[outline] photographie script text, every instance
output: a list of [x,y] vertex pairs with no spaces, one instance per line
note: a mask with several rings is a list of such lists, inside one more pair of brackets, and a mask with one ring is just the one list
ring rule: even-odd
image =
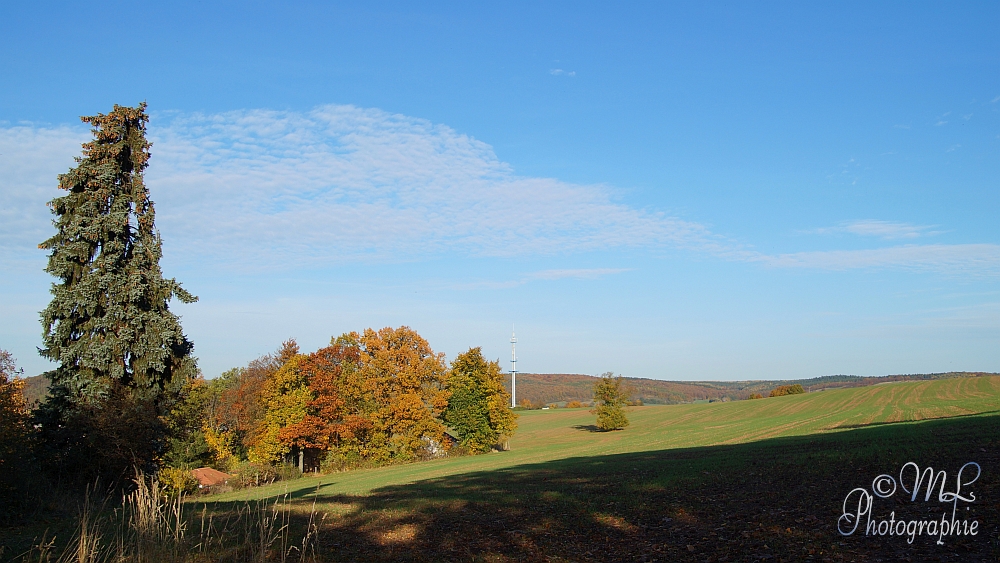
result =
[[940,518],[913,520],[896,519],[895,510],[886,518],[879,519],[874,516],[873,504],[875,498],[888,499],[897,492],[897,481],[893,476],[886,474],[879,475],[872,483],[871,489],[856,488],[849,492],[844,501],[842,515],[838,521],[838,531],[845,536],[853,535],[864,520],[865,536],[873,535],[907,537],[907,543],[912,543],[918,535],[937,536],[937,545],[943,545],[945,536],[978,535],[979,521],[958,519],[960,504],[966,505],[974,503],[976,499],[974,492],[967,488],[979,478],[981,469],[978,463],[968,462],[959,469],[953,480],[949,480],[946,472],[942,469],[935,473],[932,467],[926,467],[922,472],[916,463],[908,462],[900,468],[898,486],[908,495],[911,502],[917,502],[923,490],[922,501],[929,502],[936,495],[938,503],[946,505]]

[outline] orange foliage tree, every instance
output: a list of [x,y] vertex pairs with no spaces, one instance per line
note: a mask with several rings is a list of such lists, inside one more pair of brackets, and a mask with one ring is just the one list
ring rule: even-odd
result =
[[351,332],[333,339],[330,345],[311,354],[297,356],[266,377],[259,397],[265,409],[252,436],[250,449],[254,461],[276,461],[295,448],[314,460],[325,455],[331,468],[384,464],[428,457],[446,452],[445,428],[440,418],[450,396],[445,388],[446,368],[443,355],[434,353],[425,339],[407,326],[397,328],[367,329],[362,333]]
[[381,463],[397,460],[404,461],[433,454],[438,448],[445,447],[445,429],[439,417],[447,405],[448,394],[444,387],[446,371],[443,354],[435,354],[425,339],[407,326],[396,329],[387,327],[377,331],[368,328],[359,337],[353,333],[348,338],[357,340],[362,353],[360,374],[366,394],[370,394],[373,410],[371,414],[372,429],[368,454],[374,462]]

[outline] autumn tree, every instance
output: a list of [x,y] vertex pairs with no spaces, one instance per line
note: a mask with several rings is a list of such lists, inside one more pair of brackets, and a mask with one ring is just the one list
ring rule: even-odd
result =
[[24,380],[18,377],[23,372],[17,369],[13,356],[5,350],[0,350],[0,500],[9,497],[16,487],[17,466],[27,446],[28,422],[28,409],[22,393]]
[[353,334],[345,335],[345,342],[356,341],[361,351],[360,377],[364,393],[371,397],[373,410],[371,414],[372,430],[367,446],[367,455],[373,462],[406,461],[419,458],[435,448],[443,446],[445,429],[439,417],[447,405],[448,393],[444,387],[446,370],[443,355],[434,353],[425,339],[409,327],[403,326],[396,329],[387,327],[379,330],[367,329],[360,335]]
[[134,108],[115,106],[111,113],[81,118],[93,126],[94,140],[83,145],[83,156],[77,159],[77,166],[59,176],[59,188],[68,193],[49,202],[57,233],[38,246],[50,252],[46,271],[57,279],[51,287],[52,301],[41,314],[43,329],[42,356],[58,363],[58,367],[46,374],[51,382],[50,395],[41,408],[38,421],[51,466],[65,470],[67,476],[89,479],[96,473],[120,478],[134,465],[147,468],[164,451],[164,389],[175,376],[196,372],[191,343],[183,334],[178,317],[169,310],[168,302],[175,297],[188,304],[197,300],[174,280],[162,277],[159,262],[162,254],[160,236],[154,225],[154,207],[142,177],[150,156],[147,139],[145,103]]
[[[260,463],[278,462],[290,454],[301,453],[313,464],[325,455],[329,467],[341,468],[415,460],[447,449],[441,417],[448,403],[449,391],[445,388],[447,371],[441,354],[434,353],[424,338],[408,327],[346,333],[331,340],[331,345],[310,354],[301,354],[293,341],[286,342],[277,354],[254,361],[246,368],[229,371],[211,384],[220,386],[207,406],[205,437],[219,465],[228,466],[243,458]],[[507,427],[499,414],[494,416],[497,428],[504,433]]]
[[448,405],[443,414],[443,419],[458,435],[459,444],[473,453],[489,452],[492,447],[502,446],[516,429],[516,414],[509,407],[510,395],[503,386],[504,377],[498,362],[484,360],[480,348],[476,347],[459,356],[453,361],[448,375],[446,387],[450,394]]
[[306,415],[308,406],[313,397],[304,372],[301,367],[308,357],[302,355],[295,355],[281,366],[278,370],[265,381],[260,397],[264,415],[249,438],[248,459],[256,463],[267,463],[281,460],[295,444],[293,440],[289,440],[285,431],[287,427],[297,425],[303,421]]
[[265,405],[262,395],[266,384],[283,365],[299,354],[299,347],[293,338],[283,342],[276,352],[257,358],[244,367],[231,369],[211,381],[203,426],[204,435],[219,468],[231,469],[239,462],[248,458],[251,441],[264,421]]
[[306,406],[306,413],[300,422],[288,426],[278,434],[281,441],[303,452],[314,462],[326,453],[328,465],[334,468],[344,468],[360,465],[369,455],[368,446],[374,425],[375,402],[373,392],[363,382],[360,372],[361,350],[358,341],[343,337],[332,340],[331,345],[308,355],[299,367],[313,396]]
[[594,405],[593,413],[597,415],[597,427],[603,431],[624,429],[629,423],[623,408],[628,404],[628,396],[621,376],[615,377],[612,372],[605,372],[595,384],[593,397]]

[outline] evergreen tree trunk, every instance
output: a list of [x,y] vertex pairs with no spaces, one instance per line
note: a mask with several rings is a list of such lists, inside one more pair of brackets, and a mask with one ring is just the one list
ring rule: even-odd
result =
[[175,296],[187,304],[196,300],[173,279],[164,279],[160,271],[161,240],[154,226],[154,207],[142,177],[150,155],[144,129],[148,120],[144,103],[135,108],[115,106],[111,113],[81,118],[92,125],[95,139],[85,145],[75,168],[59,176],[59,188],[69,192],[49,202],[57,233],[38,247],[50,251],[47,271],[58,280],[51,285],[52,301],[41,314],[44,346],[39,353],[60,366],[47,374],[51,381],[50,397],[38,412],[43,438],[54,463],[87,479],[99,474],[118,479],[134,465],[147,468],[162,451],[165,441],[160,417],[170,382],[193,375],[196,369],[192,343],[183,334],[178,318],[168,310],[168,301]]

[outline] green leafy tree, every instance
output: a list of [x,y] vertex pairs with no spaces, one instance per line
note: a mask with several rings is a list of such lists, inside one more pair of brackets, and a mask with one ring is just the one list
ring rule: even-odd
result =
[[213,398],[213,388],[202,376],[193,378],[186,378],[172,382],[175,395],[172,405],[164,420],[168,435],[167,450],[163,457],[165,464],[172,468],[193,469],[207,465],[212,462],[213,456],[205,435],[208,407]]
[[95,473],[122,478],[130,466],[149,467],[165,449],[165,431],[160,416],[167,411],[170,394],[163,391],[176,375],[193,376],[196,370],[192,344],[183,333],[178,317],[169,311],[168,302],[175,297],[188,304],[197,300],[173,279],[164,279],[160,271],[161,239],[154,225],[154,206],[143,180],[151,146],[144,137],[147,121],[144,103],[135,108],[115,106],[111,113],[81,118],[93,126],[94,140],[83,145],[83,155],[72,170],[59,176],[59,188],[68,193],[49,202],[57,233],[39,246],[50,252],[46,271],[58,280],[51,286],[52,300],[41,316],[44,331],[41,355],[60,364],[47,374],[51,382],[50,395],[40,410],[39,421],[51,465],[88,480]]
[[624,410],[628,402],[628,395],[621,376],[616,377],[610,372],[605,372],[595,384],[593,398],[595,407],[592,412],[597,415],[597,428],[603,431],[617,430],[625,428],[629,423]]
[[457,357],[453,363],[447,378],[446,388],[450,393],[448,405],[443,414],[443,420],[458,433],[459,444],[473,453],[487,452],[495,446],[500,446],[516,431],[516,414],[509,408],[510,396],[503,385],[503,376],[498,361],[489,362],[484,359],[480,347],[475,347]]

